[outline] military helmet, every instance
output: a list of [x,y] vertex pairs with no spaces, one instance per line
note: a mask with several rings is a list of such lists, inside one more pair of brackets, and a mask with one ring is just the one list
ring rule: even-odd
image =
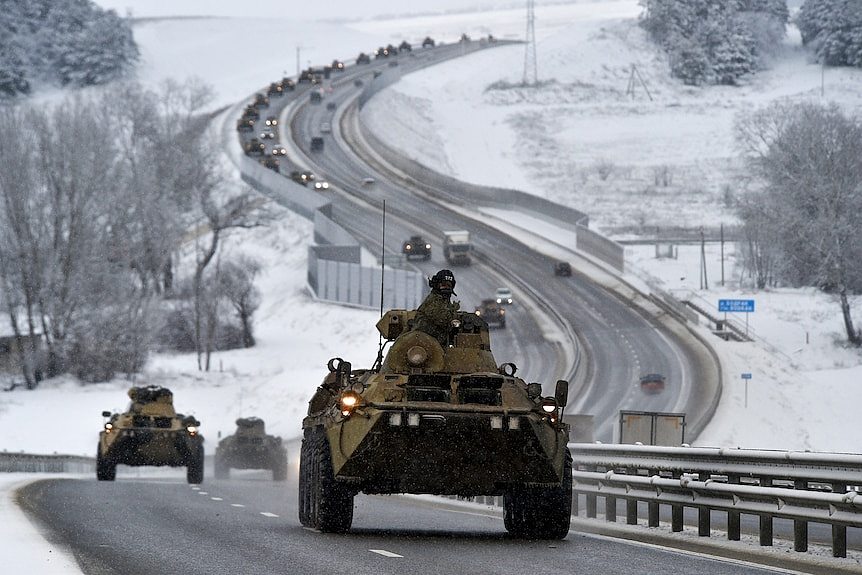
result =
[[451,295],[455,294],[454,289],[456,283],[453,272],[447,269],[442,269],[429,279],[429,285],[433,291],[437,291],[443,295]]

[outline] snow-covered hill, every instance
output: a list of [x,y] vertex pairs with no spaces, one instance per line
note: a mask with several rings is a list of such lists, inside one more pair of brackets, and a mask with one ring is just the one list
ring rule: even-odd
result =
[[[395,141],[408,146],[411,130],[426,134],[423,152],[469,180],[520,187],[584,209],[611,229],[635,216],[614,216],[624,210],[641,209],[647,222],[669,213],[710,224],[730,216],[714,192],[721,189],[722,166],[731,164],[729,130],[734,111],[781,95],[805,93],[799,88],[813,81],[819,94],[819,69],[813,71],[792,46],[787,60],[742,89],[714,88],[692,91],[677,85],[662,70],[661,57],[646,43],[634,22],[638,12],[636,0],[541,6],[536,10],[540,76],[557,81],[546,92],[526,94],[517,90],[485,91],[493,81],[519,81],[523,55],[516,47],[489,51],[408,77],[391,93],[389,113],[369,118],[383,132],[396,125]],[[337,355],[361,365],[373,362],[377,344],[376,313],[314,303],[304,289],[306,248],[311,241],[311,224],[293,214],[285,212],[272,228],[232,235],[228,248],[254,250],[269,264],[260,284],[264,301],[258,316],[256,349],[216,354],[213,373],[198,372],[193,355],[156,356],[136,382],[167,385],[174,390],[178,408],[201,419],[209,450],[214,449],[217,431],[228,432],[239,415],[263,416],[273,433],[296,438],[306,401],[324,374],[326,360]],[[708,300],[731,296],[757,299],[757,310],[749,319],[752,329],[781,350],[779,354],[759,345],[715,343],[726,362],[726,389],[716,420],[701,437],[701,444],[753,447],[859,451],[854,434],[845,432],[861,399],[859,351],[840,348],[841,325],[837,305],[813,291],[753,293],[716,289],[719,261],[716,250],[707,254],[712,289],[700,294]],[[463,30],[475,36],[491,32],[500,37],[521,35],[524,25],[523,9],[487,13],[442,15],[343,24],[271,19],[196,19],[147,21],[134,26],[144,62],[139,77],[149,85],[195,73],[214,85],[213,109],[237,101],[282,75],[295,72],[298,44],[302,66],[350,57],[389,42],[432,36],[452,42]],[[35,392],[0,393],[0,449],[93,454],[102,410],[124,407],[127,381],[85,387],[64,379],[45,383]],[[648,273],[669,288],[697,288],[698,253],[681,246],[679,260],[657,260],[647,251],[631,248],[631,261],[641,268],[628,279],[641,284]],[[862,93],[859,73],[829,70],[826,94],[845,93],[850,103]],[[650,104],[639,87],[634,101],[624,98],[629,64],[636,63],[656,101]],[[634,193],[662,165],[674,166],[673,186],[652,192]],[[741,372],[752,372],[746,408]],[[530,228],[519,216],[503,212],[495,216]],[[605,160],[611,172],[603,181],[598,170]],[[545,235],[565,243],[553,229]],[[738,275],[728,262],[728,279]]]

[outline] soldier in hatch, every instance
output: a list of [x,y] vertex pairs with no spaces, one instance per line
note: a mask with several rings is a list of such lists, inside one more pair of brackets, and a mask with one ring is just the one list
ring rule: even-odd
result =
[[442,347],[447,347],[450,327],[452,320],[456,318],[460,306],[460,302],[450,302],[450,297],[454,295],[455,279],[453,274],[450,270],[444,269],[439,271],[428,280],[431,291],[417,310],[414,320],[413,329],[426,333],[438,340]]

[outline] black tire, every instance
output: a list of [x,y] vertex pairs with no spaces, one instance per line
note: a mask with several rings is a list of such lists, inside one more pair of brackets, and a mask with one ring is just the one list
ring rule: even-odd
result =
[[199,484],[203,482],[204,476],[204,452],[203,445],[200,445],[195,448],[194,447],[187,463],[187,482],[190,484]]
[[214,463],[214,475],[215,479],[228,479],[230,472],[230,468],[227,464],[222,457],[216,456]]
[[298,484],[298,498],[299,520],[302,525],[308,527],[312,527],[310,507],[310,487],[309,482],[311,462],[309,458],[310,430],[305,430],[304,438],[301,443],[300,462]]
[[504,525],[512,536],[527,539],[564,539],[570,529],[572,499],[572,456],[566,449],[562,481],[560,486],[549,488],[529,488],[522,486],[512,488],[504,494]]
[[354,494],[350,491],[336,482],[332,468],[330,447],[325,433],[322,428],[317,428],[311,431],[309,447],[307,457],[310,462],[311,475],[307,478],[309,503],[309,519],[313,527],[323,532],[336,533],[344,533],[348,531],[352,523]]
[[98,481],[114,481],[116,477],[116,463],[103,456],[101,452],[100,445],[97,446],[96,476]]
[[274,459],[272,469],[273,481],[286,481],[288,472],[288,463],[286,453],[278,453]]

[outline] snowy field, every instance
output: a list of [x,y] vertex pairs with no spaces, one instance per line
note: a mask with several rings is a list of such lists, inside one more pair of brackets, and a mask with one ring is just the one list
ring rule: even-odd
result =
[[[724,198],[744,191],[745,181],[731,141],[734,114],[777,98],[820,98],[820,68],[809,64],[792,36],[774,67],[741,88],[688,89],[668,77],[663,56],[647,43],[636,23],[636,0],[537,6],[536,28],[542,90],[486,89],[497,81],[514,83],[521,79],[522,48],[501,48],[415,74],[379,97],[379,108],[367,115],[377,131],[413,152],[431,165],[477,183],[516,187],[586,211],[603,231],[628,238],[647,226],[733,223]],[[699,249],[680,245],[677,259],[657,259],[652,247],[628,247],[629,281],[646,289],[694,292],[714,306],[719,298],[756,299],[756,312],[748,318],[750,329],[762,339],[757,344],[714,343],[725,365],[725,391],[716,418],[697,441],[701,445],[859,452],[855,419],[862,396],[860,351],[845,348],[837,302],[811,290],[755,292],[743,289],[731,249],[725,261],[726,287],[718,286],[721,262],[715,244],[707,248],[709,290],[698,289]],[[237,416],[257,415],[266,419],[270,433],[297,438],[306,401],[325,373],[325,361],[337,354],[359,365],[372,363],[377,350],[376,313],[315,303],[305,290],[306,251],[311,239],[311,223],[273,206],[280,217],[270,228],[232,234],[227,249],[251,251],[267,265],[259,283],[264,302],[257,315],[257,348],[215,354],[211,373],[201,373],[192,355],[156,355],[134,383],[166,385],[174,391],[178,409],[201,418],[208,452],[214,452],[218,432],[231,433]],[[135,35],[142,48],[141,82],[154,87],[166,78],[202,77],[215,87],[212,109],[231,104],[296,68],[297,45],[302,66],[349,58],[382,44],[429,35],[452,42],[464,31],[476,37],[491,32],[500,37],[523,37],[523,9],[432,15],[462,3],[439,1],[416,6],[421,17],[343,23],[333,21],[306,23],[289,19],[291,3],[261,2],[253,18],[154,20],[135,25]],[[87,386],[63,379],[43,383],[36,392],[0,393],[0,450],[93,455],[102,411],[124,408],[129,381]],[[227,2],[141,2],[101,0],[102,5],[121,9],[132,3],[135,16],[165,15],[172,5],[177,13],[239,16],[243,8]],[[77,571],[50,547],[17,546],[13,572],[72,573]],[[852,109],[862,109],[862,72],[830,69],[825,73],[825,94]],[[481,215],[534,230],[522,238],[545,251],[565,255],[566,240],[559,229],[539,228],[525,217],[500,211]],[[4,477],[0,514],[11,533],[33,534],[6,496],[19,477]],[[638,86],[633,97],[625,92],[633,63],[644,78],[653,100]],[[354,4],[343,2],[343,17],[360,17]],[[328,13],[309,6],[308,18],[325,18]],[[739,374],[753,373],[747,392]],[[855,302],[855,319],[862,322],[862,304]],[[63,434],[44,434],[46,422]],[[656,184],[666,174],[669,185]],[[378,14],[389,10],[381,1]]]

